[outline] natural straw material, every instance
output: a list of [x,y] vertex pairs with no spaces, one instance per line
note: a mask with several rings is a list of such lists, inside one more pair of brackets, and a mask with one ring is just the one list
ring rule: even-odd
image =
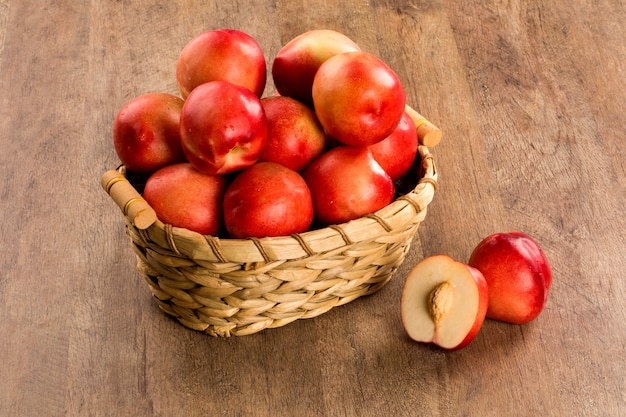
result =
[[123,212],[128,236],[138,260],[138,270],[147,282],[157,303],[162,310],[178,319],[185,326],[215,336],[247,335],[269,328],[279,327],[298,319],[312,318],[362,296],[374,293],[385,285],[404,259],[419,225],[424,219],[437,185],[437,173],[432,155],[426,146],[421,146],[409,183],[409,191],[381,210],[353,221],[283,237],[240,239],[218,238],[163,224],[125,176],[124,168],[104,173],[101,184]]

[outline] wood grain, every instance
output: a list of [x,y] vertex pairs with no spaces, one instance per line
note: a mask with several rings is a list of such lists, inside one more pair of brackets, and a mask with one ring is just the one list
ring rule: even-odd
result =
[[[99,2],[47,1],[36,7],[18,0],[0,0],[0,236],[0,358],[0,416],[162,416],[166,415],[281,416],[423,416],[626,416],[626,224],[623,213],[626,202],[626,42],[626,5],[619,1],[538,2],[382,0],[326,1],[103,1]],[[224,27],[238,28],[254,36],[264,49],[268,63],[286,41],[308,29],[327,28],[341,31],[392,65],[406,86],[408,103],[443,130],[443,140],[433,150],[440,172],[440,186],[403,266],[382,291],[317,317],[241,338],[217,339],[184,328],[159,310],[137,273],[119,210],[98,184],[102,174],[119,163],[111,144],[111,125],[117,110],[132,97],[149,91],[177,92],[173,71],[178,54],[186,42],[202,30]],[[452,354],[408,341],[399,318],[399,296],[408,270],[423,257],[442,252],[465,261],[479,240],[491,232],[519,229],[537,238],[552,263],[554,281],[548,304],[539,319],[522,327],[489,321],[468,348]],[[269,77],[265,94],[276,91]]]

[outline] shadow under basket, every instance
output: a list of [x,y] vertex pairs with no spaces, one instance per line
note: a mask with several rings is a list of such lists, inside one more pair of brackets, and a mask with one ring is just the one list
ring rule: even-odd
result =
[[215,336],[238,336],[252,334],[267,328],[281,327],[295,320],[315,317],[333,308],[378,291],[386,284],[403,261],[420,224],[424,219],[437,186],[437,173],[433,157],[427,147],[421,145],[412,170],[397,186],[398,196],[391,204],[376,212],[352,221],[288,236],[265,238],[235,239],[208,236],[162,223],[138,191],[141,187],[127,178],[124,167],[104,173],[101,184],[122,211],[127,233],[137,258],[137,268],[148,284],[159,307],[186,327]]

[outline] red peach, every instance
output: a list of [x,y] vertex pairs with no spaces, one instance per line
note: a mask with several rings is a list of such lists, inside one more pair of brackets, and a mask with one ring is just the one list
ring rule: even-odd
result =
[[547,300],[552,280],[551,269],[546,256],[536,241],[526,234],[518,232],[492,234],[481,241],[472,252],[468,264],[479,270],[484,276],[489,287],[489,307],[487,313],[488,318],[515,324],[523,324],[534,320],[542,311]]
[[360,50],[359,46],[344,34],[332,30],[318,29],[306,32],[294,38],[282,47],[275,57],[272,64],[272,72],[273,80],[277,90],[281,95],[291,97],[311,107],[313,106],[312,93],[313,78],[321,64],[331,57],[344,52]]
[[376,211],[388,205],[393,199],[395,192],[393,181],[374,159],[370,151],[364,147],[339,146],[326,152],[316,159],[305,169],[303,176],[308,185],[312,196],[316,222],[326,225],[346,222]]
[[197,169],[206,174],[224,174],[246,168],[257,161],[267,140],[267,120],[260,99],[246,88],[225,81],[212,81],[200,85],[190,93],[182,109],[180,123],[180,132],[183,149],[190,163]]
[[408,114],[405,112],[403,116],[395,130],[387,137],[381,141],[368,147],[372,153],[375,159],[394,181],[403,177],[410,169],[416,157],[418,148],[418,140],[415,125]]
[[289,235],[306,231],[312,222],[313,216],[313,208],[310,192],[303,178],[296,172],[280,164],[273,162],[259,162],[237,174],[226,191],[223,204],[225,226],[230,236],[234,238],[265,237]]
[[205,175],[197,171],[188,163],[181,163],[167,166],[155,172],[148,178],[143,193],[144,198],[156,212],[158,218],[164,223],[194,231],[204,235],[214,235],[218,233],[222,224],[222,201],[228,183],[224,176]]
[[185,161],[185,155],[182,148],[179,130],[179,119],[184,102],[181,98],[165,93],[148,93],[130,100],[120,109],[115,118],[113,126],[113,137],[114,147],[119,158],[129,171],[140,173],[151,173],[164,166]]
[[267,97],[261,100],[268,122],[268,136],[266,144],[260,156],[259,161],[271,161],[279,163],[295,171],[300,172],[313,160],[323,153],[325,146],[325,134],[314,113],[309,107],[294,99],[282,96]]
[[179,56],[176,67],[176,78],[182,97],[186,98],[193,89],[203,83],[211,81],[226,81],[247,88],[260,98],[265,87],[267,72],[266,63],[262,49],[256,40],[251,36],[241,31],[233,29],[207,30],[192,39],[184,46]]
[[361,51],[359,52],[348,52],[333,56],[322,64],[315,75],[312,90],[314,106],[317,116],[328,135],[348,146],[368,146],[378,142],[390,135],[397,126],[405,112],[405,91],[396,73],[386,64],[371,53]]

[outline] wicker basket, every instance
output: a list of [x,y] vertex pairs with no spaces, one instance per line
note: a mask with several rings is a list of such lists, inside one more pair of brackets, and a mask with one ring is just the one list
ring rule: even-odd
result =
[[427,147],[420,145],[413,172],[405,180],[409,188],[389,205],[373,214],[348,222],[289,236],[269,238],[229,239],[208,236],[162,223],[125,175],[124,168],[104,173],[101,185],[122,210],[126,224],[126,230],[137,258],[139,272],[146,280],[159,307],[187,327],[215,336],[248,335],[265,329],[283,326],[295,320],[315,317],[333,308],[377,291],[385,285],[403,261],[419,225],[424,219],[437,185],[437,173],[432,155]]

